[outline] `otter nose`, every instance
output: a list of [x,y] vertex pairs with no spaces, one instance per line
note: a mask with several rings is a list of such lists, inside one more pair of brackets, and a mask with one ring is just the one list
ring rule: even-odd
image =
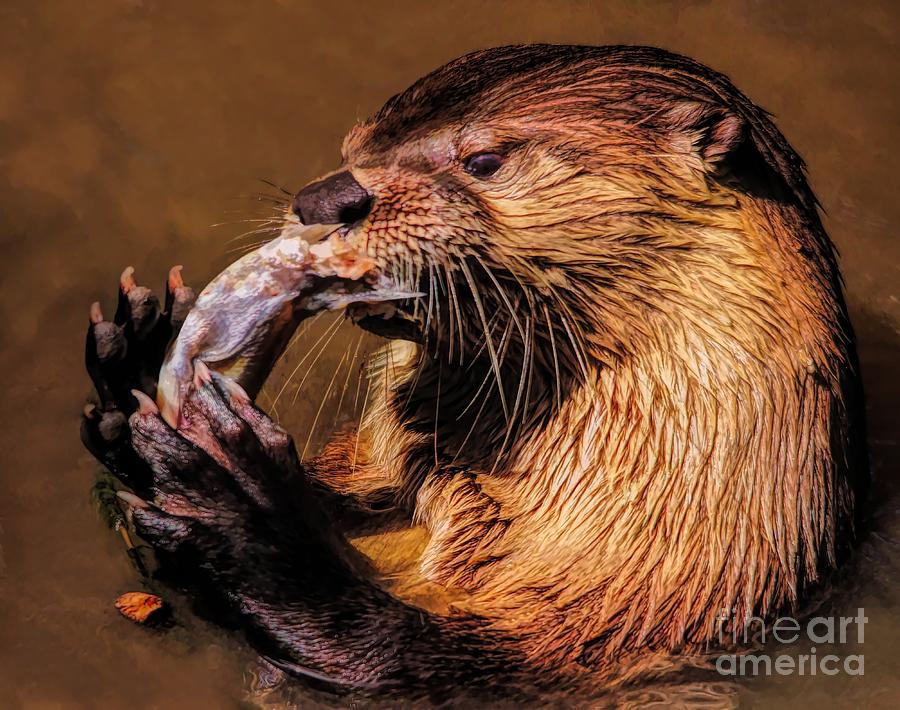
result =
[[360,185],[349,171],[344,171],[308,185],[298,192],[292,201],[292,210],[303,224],[326,224],[351,223],[364,218],[370,212],[373,197]]

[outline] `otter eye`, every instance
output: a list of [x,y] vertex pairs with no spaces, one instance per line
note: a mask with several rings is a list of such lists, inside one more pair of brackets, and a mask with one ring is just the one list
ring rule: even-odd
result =
[[466,159],[464,167],[465,171],[476,178],[484,178],[489,177],[498,171],[504,162],[504,156],[496,153],[486,152],[473,155]]

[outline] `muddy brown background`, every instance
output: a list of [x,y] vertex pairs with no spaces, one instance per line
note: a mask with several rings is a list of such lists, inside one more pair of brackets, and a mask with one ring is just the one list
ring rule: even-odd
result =
[[[809,163],[811,181],[827,211],[826,224],[840,251],[868,392],[873,469],[878,478],[874,527],[837,595],[841,611],[867,611],[865,676],[763,678],[738,684],[742,705],[776,707],[896,707],[900,693],[897,647],[900,629],[896,479],[900,470],[897,367],[900,362],[900,266],[898,166],[900,4],[893,2],[395,2],[13,2],[0,7],[0,374],[0,518],[3,564],[0,591],[0,707],[224,707],[241,702],[247,656],[236,641],[195,622],[166,634],[151,634],[119,618],[110,604],[117,594],[141,586],[116,537],[100,525],[87,494],[94,467],[77,439],[78,416],[87,388],[81,362],[88,303],[99,298],[110,311],[117,272],[132,262],[145,281],[156,286],[171,263],[184,263],[189,280],[200,286],[229,261],[228,244],[260,210],[251,196],[262,177],[294,189],[337,163],[340,139],[349,126],[430,69],[469,50],[512,42],[646,43],[685,53],[729,74],[753,99],[774,113],[781,128]],[[302,419],[318,402],[300,398],[294,415]]]

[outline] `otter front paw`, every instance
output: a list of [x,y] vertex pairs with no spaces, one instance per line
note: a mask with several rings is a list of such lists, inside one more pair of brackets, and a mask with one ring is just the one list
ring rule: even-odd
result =
[[91,305],[85,348],[85,365],[97,392],[97,399],[85,407],[80,436],[88,450],[128,485],[140,485],[147,477],[147,470],[131,449],[127,418],[136,408],[136,401],[130,391],[134,389],[153,395],[156,390],[156,382],[167,345],[177,334],[195,300],[195,292],[183,282],[180,265],[170,270],[166,284],[164,306],[150,289],[137,284],[132,267],[125,268],[120,278],[117,308],[112,322],[105,319],[99,303]]
[[159,552],[160,561],[178,581],[194,587],[212,589],[216,594],[247,599],[258,593],[261,586],[277,588],[300,549],[308,546],[315,534],[308,511],[301,513],[308,488],[291,438],[258,409],[239,386],[222,376],[203,369],[202,378],[183,404],[180,429],[169,427],[150,398],[136,390],[139,407],[130,417],[132,449],[149,470],[148,481],[135,494],[119,493],[129,506],[137,533]]

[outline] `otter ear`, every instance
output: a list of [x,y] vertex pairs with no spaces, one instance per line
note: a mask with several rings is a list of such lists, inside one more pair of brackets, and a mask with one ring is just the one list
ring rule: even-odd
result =
[[682,101],[666,111],[662,117],[662,123],[669,131],[688,138],[696,151],[711,172],[717,170],[724,159],[740,147],[747,135],[747,126],[743,118],[726,108],[718,105],[702,102]]

